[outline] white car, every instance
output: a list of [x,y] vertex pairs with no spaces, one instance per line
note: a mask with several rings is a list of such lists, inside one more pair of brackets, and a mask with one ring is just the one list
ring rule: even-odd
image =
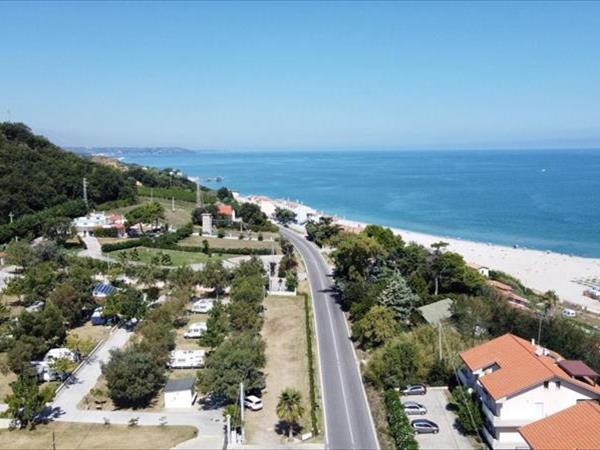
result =
[[562,312],[563,317],[570,318],[575,317],[576,315],[576,311],[568,308],[564,308]]
[[250,395],[245,397],[245,399],[244,403],[245,407],[253,411],[257,411],[262,409],[263,405],[262,401],[259,397],[252,395]]
[[190,325],[188,329],[184,334],[184,338],[193,339],[199,338],[206,332],[207,328],[207,326],[205,322],[197,322]]
[[412,401],[408,401],[403,404],[403,406],[404,410],[407,415],[423,415],[427,413],[427,410],[425,406],[417,402]]

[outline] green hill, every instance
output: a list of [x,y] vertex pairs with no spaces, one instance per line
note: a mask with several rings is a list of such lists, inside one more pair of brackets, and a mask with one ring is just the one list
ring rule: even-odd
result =
[[82,198],[83,190],[82,181],[85,176],[88,182],[88,197],[91,205],[122,199],[135,199],[134,182],[124,173],[113,168],[98,164],[69,152],[62,150],[43,137],[34,135],[26,125],[19,123],[0,123],[0,225],[9,222],[9,213],[13,213],[15,218],[34,213],[74,200]]

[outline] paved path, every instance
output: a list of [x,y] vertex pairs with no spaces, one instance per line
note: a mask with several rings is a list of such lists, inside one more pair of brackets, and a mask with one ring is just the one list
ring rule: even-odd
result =
[[318,344],[324,405],[326,436],[326,447],[332,449],[375,449],[379,447],[374,426],[357,362],[356,356],[349,335],[349,331],[344,314],[332,295],[333,282],[330,276],[331,269],[326,263],[316,246],[292,231],[282,228],[281,233],[292,242],[305,261],[312,293]]
[[107,340],[88,361],[80,369],[74,376],[73,381],[61,389],[57,394],[52,405],[54,419],[58,421],[92,423],[104,423],[106,418],[113,424],[127,424],[133,418],[139,418],[138,425],[159,425],[164,421],[169,425],[192,426],[198,429],[198,437],[180,444],[175,448],[188,449],[213,449],[222,448],[224,435],[221,409],[205,410],[199,409],[169,410],[153,413],[148,412],[122,411],[80,410],[77,406],[89,391],[93,388],[101,374],[101,364],[109,360],[110,350],[123,347],[131,337],[132,333],[118,327]]
[[78,253],[78,256],[83,257],[88,257],[109,262],[114,261],[108,257],[103,255],[100,243],[96,237],[90,236],[85,236],[81,238],[84,243],[86,247],[86,250],[83,250]]

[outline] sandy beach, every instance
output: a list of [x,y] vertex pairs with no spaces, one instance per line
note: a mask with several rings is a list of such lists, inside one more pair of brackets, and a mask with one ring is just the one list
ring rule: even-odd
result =
[[[552,290],[556,292],[562,300],[585,307],[591,312],[600,314],[600,302],[583,295],[585,286],[575,281],[584,278],[596,277],[600,279],[600,259],[581,257],[530,249],[517,248],[432,235],[400,229],[392,228],[395,233],[400,235],[407,242],[414,242],[428,247],[433,243],[442,240],[449,244],[448,250],[461,254],[467,262],[506,272],[521,280],[524,285],[541,292]],[[290,209],[297,213],[299,222],[304,222],[309,216],[318,217],[324,213],[297,202],[271,199],[263,196],[246,196],[239,199],[258,204],[265,213],[270,216],[277,206]],[[361,229],[368,225],[361,222],[336,218],[336,222],[347,227]]]

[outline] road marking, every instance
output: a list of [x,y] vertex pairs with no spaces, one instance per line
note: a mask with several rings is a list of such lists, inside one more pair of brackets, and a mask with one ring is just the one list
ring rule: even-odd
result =
[[[352,423],[351,421],[345,386],[345,379],[341,368],[340,359],[335,330],[333,326],[333,319],[329,305],[330,301],[329,300],[330,296],[326,293],[322,292],[325,298],[325,307],[327,311],[334,349],[335,356],[337,364],[336,364],[341,386],[343,400],[350,437],[352,446],[355,446],[355,441]],[[319,266],[310,249],[307,244],[301,242],[300,246],[303,246],[305,250],[308,250],[308,257],[311,261],[311,262],[318,271]],[[321,277],[317,274],[316,280],[320,286],[320,290],[324,291],[325,287],[321,285]],[[310,281],[310,276],[309,278],[309,284],[311,284],[311,290],[312,292],[314,287]],[[309,266],[307,264],[307,271],[309,270]]]

